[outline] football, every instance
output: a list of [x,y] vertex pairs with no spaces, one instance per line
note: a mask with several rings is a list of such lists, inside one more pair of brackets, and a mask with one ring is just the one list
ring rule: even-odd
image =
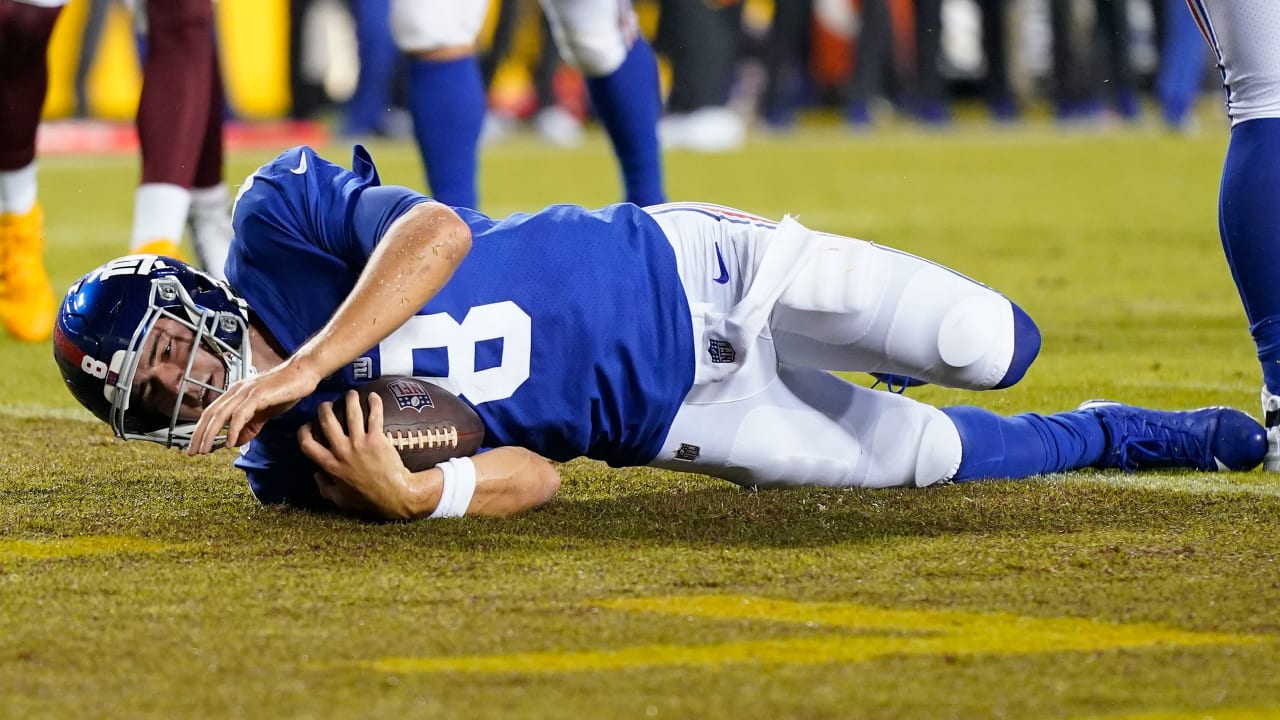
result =
[[[476,412],[455,395],[436,385],[417,378],[400,376],[385,376],[356,388],[366,420],[369,410],[369,396],[376,393],[381,398],[384,416],[384,433],[397,450],[406,467],[413,472],[421,471],[453,458],[473,455],[481,446],[486,432]],[[334,402],[334,412],[345,430],[345,394]]]

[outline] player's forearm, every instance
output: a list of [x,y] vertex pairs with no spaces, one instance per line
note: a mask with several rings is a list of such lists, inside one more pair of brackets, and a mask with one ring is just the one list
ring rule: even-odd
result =
[[392,225],[376,247],[353,289],[326,325],[294,353],[289,362],[312,373],[317,378],[326,377],[384,339],[411,317],[445,285],[472,246],[470,229],[453,210],[439,203],[429,202],[414,206]]
[[[502,447],[471,457],[475,472],[475,488],[465,508],[465,515],[507,516],[542,505],[555,495],[560,485],[560,476],[554,465],[536,454],[522,448]],[[408,511],[389,519],[426,518],[436,512],[442,502],[449,502],[453,492],[445,487],[444,472],[438,467],[409,475],[409,492],[413,499],[400,507]]]

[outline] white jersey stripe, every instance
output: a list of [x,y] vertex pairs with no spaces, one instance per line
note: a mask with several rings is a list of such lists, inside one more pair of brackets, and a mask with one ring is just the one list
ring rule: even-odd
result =
[[763,227],[774,228],[778,226],[777,222],[730,207],[708,203],[686,202],[672,202],[646,208],[646,212],[652,215],[660,215],[676,211],[693,211],[729,222],[741,224],[750,224]]

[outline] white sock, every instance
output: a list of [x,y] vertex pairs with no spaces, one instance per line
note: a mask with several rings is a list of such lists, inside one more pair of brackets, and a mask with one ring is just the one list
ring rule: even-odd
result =
[[35,204],[37,197],[37,182],[36,163],[34,161],[22,168],[10,171],[0,171],[0,212],[23,215],[30,211]]
[[230,197],[227,185],[223,182],[212,186],[200,188],[194,188],[190,189],[191,205],[190,211],[193,216],[211,212],[222,213],[229,213],[230,203]]
[[190,219],[191,239],[202,266],[217,279],[226,279],[223,270],[233,234],[230,217],[230,195],[225,182],[205,188],[192,188],[191,193]]
[[146,183],[139,186],[136,192],[133,229],[129,248],[135,250],[144,244],[161,239],[179,243],[182,237],[192,199],[190,191],[180,186],[166,183]]

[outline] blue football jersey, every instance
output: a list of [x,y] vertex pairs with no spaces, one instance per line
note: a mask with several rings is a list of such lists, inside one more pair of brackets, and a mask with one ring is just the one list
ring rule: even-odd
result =
[[[320,403],[381,375],[414,375],[448,388],[475,408],[486,428],[485,447],[520,445],[556,461],[586,456],[618,466],[644,465],[655,457],[694,378],[693,338],[688,302],[680,282],[673,249],[657,224],[638,206],[621,204],[594,210],[565,205],[496,220],[463,207],[455,209],[473,231],[472,249],[446,286],[397,331],[320,385],[316,393],[268,424],[237,460],[259,500],[310,506],[320,503],[313,479],[315,468],[297,448],[296,429],[314,417]],[[320,329],[350,292],[380,238],[402,213],[428,198],[404,187],[381,186],[375,166],[363,147],[355,147],[352,171],[324,160],[307,147],[292,148],[255,172],[240,191],[233,213],[235,235],[225,269],[230,282],[247,301],[259,322],[290,354]]]

